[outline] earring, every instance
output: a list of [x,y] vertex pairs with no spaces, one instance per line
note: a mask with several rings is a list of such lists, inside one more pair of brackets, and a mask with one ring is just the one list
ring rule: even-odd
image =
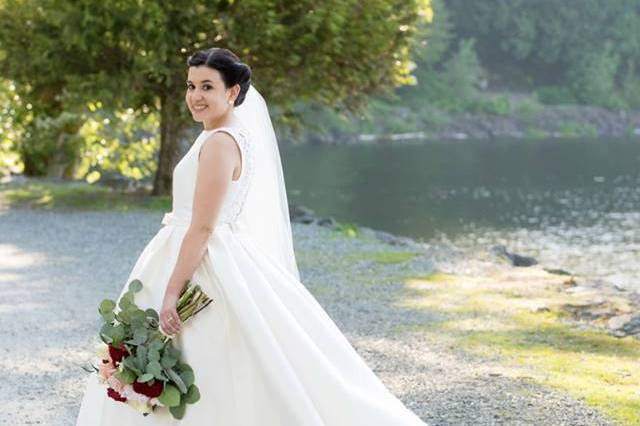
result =
[[229,101],[228,103],[229,105],[233,105],[234,102],[233,101]]

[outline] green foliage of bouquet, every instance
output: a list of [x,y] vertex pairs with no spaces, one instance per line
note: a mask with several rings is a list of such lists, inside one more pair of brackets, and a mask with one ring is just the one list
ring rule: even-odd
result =
[[[99,367],[94,367],[101,382],[107,384],[107,395],[117,401],[127,403],[147,416],[158,407],[167,407],[174,418],[179,419],[183,418],[187,405],[199,401],[200,395],[192,368],[180,360],[181,352],[172,345],[172,337],[163,333],[159,326],[159,314],[153,309],[142,310],[135,304],[134,295],[143,289],[142,281],[136,279],[130,282],[127,290],[121,297],[116,309],[116,304],[113,300],[105,299],[99,304],[99,312],[104,321],[99,333],[102,343],[98,349],[100,361]],[[192,318],[212,301],[198,286],[188,281],[181,293],[177,305],[178,313],[183,324]]]

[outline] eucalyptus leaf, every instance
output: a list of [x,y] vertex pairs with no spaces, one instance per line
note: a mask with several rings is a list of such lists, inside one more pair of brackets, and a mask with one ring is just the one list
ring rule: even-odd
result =
[[154,375],[149,373],[145,373],[137,378],[137,382],[144,383],[149,381],[153,379],[154,377]]
[[112,325],[107,323],[108,324],[103,324],[99,332],[102,336],[103,335],[111,337],[111,335],[113,327]]
[[130,282],[128,287],[130,292],[136,293],[142,290],[143,286],[142,282],[138,279],[135,279]]
[[146,365],[145,372],[146,372],[154,375],[155,378],[160,379],[163,377],[161,364],[157,361],[151,361]]
[[113,339],[112,338],[101,333],[100,332],[100,337],[103,342],[107,344],[111,344],[113,341]]
[[122,362],[125,366],[126,367],[132,370],[136,375],[140,375],[143,373],[140,368],[138,368],[137,364],[136,364],[134,356],[128,356],[124,358]]
[[141,345],[145,343],[148,337],[148,332],[144,327],[140,327],[138,328],[134,328],[133,335],[133,339],[131,339],[130,343],[137,345]]
[[124,311],[131,308],[132,304],[133,304],[132,293],[126,292],[122,295],[122,296],[118,304],[119,308]]
[[135,381],[137,376],[136,375],[131,369],[127,368],[123,368],[120,372],[120,370],[114,373],[114,374],[118,379],[127,384],[131,384]]
[[180,350],[179,350],[174,347],[170,345],[168,345],[165,350],[170,356],[174,358],[179,359],[181,358],[181,354]]
[[137,348],[136,354],[141,357],[146,358],[148,354],[149,349],[145,346],[141,346]]
[[144,311],[140,309],[135,309],[130,312],[130,322],[133,324],[141,326],[143,325],[147,317]]
[[101,314],[105,314],[113,311],[116,305],[114,301],[109,299],[105,299],[100,303],[99,308],[100,315]]
[[183,400],[187,403],[192,404],[196,402],[200,399],[200,394],[199,389],[195,384],[191,384],[193,385],[189,386],[188,390],[186,394],[183,398]]
[[146,366],[148,362],[147,361],[147,348],[144,346],[140,346],[137,348],[136,355],[136,364],[140,366]]
[[103,319],[106,323],[111,323],[114,321],[115,317],[115,314],[112,310],[111,312],[103,313],[101,315]]
[[181,419],[184,417],[186,410],[186,404],[183,400],[178,406],[174,407],[170,407],[169,410],[173,417],[177,419]]
[[181,401],[181,395],[178,389],[174,386],[170,384],[165,384],[164,388],[161,394],[158,398],[161,403],[168,407],[174,407],[179,405]]
[[174,358],[169,354],[165,353],[162,357],[161,361],[161,365],[166,368],[171,368],[176,364],[178,360]]
[[114,341],[114,342],[118,343],[122,341],[125,337],[125,326],[122,324],[118,324],[118,325],[112,328],[110,334]]
[[170,379],[174,381],[181,393],[186,394],[188,389],[187,386],[182,379],[174,370],[169,368],[165,368],[164,370]]
[[155,338],[149,343],[148,348],[149,346],[149,351],[158,351],[158,352],[162,349],[163,345],[162,341],[158,339]]
[[188,389],[194,382],[195,380],[194,373],[192,369],[192,368],[185,364],[181,364],[179,370],[180,370],[179,374]]
[[149,308],[145,310],[145,313],[147,317],[155,319],[157,321],[159,321],[159,316],[157,312],[153,309],[151,308]]
[[158,350],[150,349],[149,350],[147,356],[148,360],[151,361],[160,361],[160,353]]
[[116,314],[116,318],[119,322],[127,324],[130,324],[130,316],[129,312],[125,310],[122,310]]

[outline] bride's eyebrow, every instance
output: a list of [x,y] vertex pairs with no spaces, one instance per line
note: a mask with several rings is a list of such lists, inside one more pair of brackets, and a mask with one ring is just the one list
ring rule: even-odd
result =
[[[206,79],[204,81],[203,79],[201,83],[210,82],[208,83],[213,83],[213,81]],[[189,84],[187,83],[192,83],[191,80],[187,80],[186,83]]]

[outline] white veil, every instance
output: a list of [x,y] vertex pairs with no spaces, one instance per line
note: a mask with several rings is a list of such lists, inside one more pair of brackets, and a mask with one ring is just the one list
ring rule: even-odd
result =
[[249,149],[254,165],[249,190],[239,220],[244,230],[249,233],[255,243],[270,257],[293,275],[296,279],[300,279],[294,252],[287,197],[278,145],[266,102],[256,88],[251,84],[243,103],[233,111],[249,132]]

